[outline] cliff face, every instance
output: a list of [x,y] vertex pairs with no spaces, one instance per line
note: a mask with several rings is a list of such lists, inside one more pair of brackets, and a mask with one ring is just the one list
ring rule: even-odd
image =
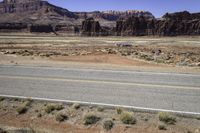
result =
[[117,35],[131,36],[150,35],[168,36],[187,35],[200,35],[200,20],[199,13],[191,14],[188,12],[179,12],[177,13],[169,14],[165,14],[161,20],[153,19],[147,19],[143,17],[131,17],[127,19],[124,19],[117,21],[116,27],[116,31]]
[[192,13],[192,14],[187,11],[183,11],[183,12],[170,13],[166,13],[163,17],[165,19],[178,20],[182,21],[180,20],[189,20],[200,19],[200,13]]
[[[81,25],[82,20],[86,19],[87,18],[91,18],[91,17],[100,21],[104,23],[104,21],[113,21],[113,22],[119,19],[120,18],[127,18],[131,16],[139,16],[143,15],[150,18],[154,18],[154,17],[150,12],[131,10],[133,11],[126,11],[122,12],[116,11],[109,11],[101,12],[97,11],[93,12],[71,12],[66,9],[61,8],[53,5],[47,2],[48,1],[36,0],[4,0],[4,1],[0,3],[0,22],[17,22],[28,23],[34,23],[39,20],[45,21],[45,19],[49,19],[45,23],[51,24],[55,22],[58,23],[66,23],[72,25],[75,23]],[[37,22],[40,23],[41,21]]]
[[48,3],[44,1],[34,0],[4,0],[4,1],[0,3],[0,12],[1,14],[6,13],[19,13],[29,11],[36,11],[46,6],[47,6]]
[[75,13],[78,17],[84,19],[93,17],[91,18],[93,18],[97,20],[100,19],[104,19],[110,21],[116,21],[121,18],[125,18],[123,19],[134,16],[136,17],[143,16],[147,18],[154,18],[154,17],[150,12],[144,11],[131,10],[127,11],[114,11],[110,10],[112,11],[105,11],[99,12],[101,11],[91,12],[77,12]]
[[0,31],[15,31],[19,30],[23,31],[26,30],[36,32],[50,32],[54,30],[69,33],[73,32],[77,33],[81,30],[83,35],[119,35],[130,36],[153,35],[173,36],[178,35],[200,35],[200,13],[190,13],[186,11],[182,12],[172,13],[167,13],[160,19],[155,19],[153,15],[150,12],[133,10],[123,11],[109,11],[81,12],[72,12],[66,9],[55,6],[51,4],[46,1],[38,0],[3,0],[3,2],[0,2]]

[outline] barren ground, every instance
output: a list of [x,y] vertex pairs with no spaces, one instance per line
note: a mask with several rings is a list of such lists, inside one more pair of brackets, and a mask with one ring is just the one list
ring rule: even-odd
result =
[[[101,133],[99,132],[125,133],[123,132],[130,133],[132,132],[137,133],[164,133],[162,132],[171,133],[186,133],[190,132],[199,133],[199,128],[200,122],[198,117],[192,118],[186,118],[170,114],[177,119],[174,124],[167,124],[159,120],[159,115],[152,113],[145,113],[135,112],[126,109],[122,109],[122,112],[127,112],[131,113],[136,120],[136,124],[123,124],[120,118],[122,116],[116,112],[118,110],[104,107],[90,106],[66,104],[62,103],[52,103],[48,102],[48,103],[40,101],[33,101],[29,99],[16,99],[18,98],[10,99],[6,98],[0,102],[0,128],[7,130],[26,130],[32,130],[36,132],[57,132],[61,133],[68,132],[74,132]],[[88,125],[84,125],[84,117],[89,114],[93,114],[101,119],[94,124]],[[105,120],[112,120],[114,124],[113,128],[107,131],[103,128],[103,124]],[[53,111],[49,113],[46,112],[46,108],[50,105],[62,105],[63,109]],[[17,112],[17,108],[26,104],[26,112],[20,114]],[[68,118],[63,121],[59,121],[56,119],[58,114],[65,114]],[[161,130],[157,127],[162,124],[167,130]],[[76,106],[80,106],[77,109]],[[16,128],[10,128],[14,126]]]
[[[153,38],[147,37],[98,37],[91,38],[89,37],[78,37],[56,36],[43,34],[39,35],[27,34],[28,35],[20,34],[15,34],[9,35],[0,35],[0,63],[3,64],[31,65],[58,66],[65,67],[70,66],[93,67],[97,68],[114,69],[133,69],[149,71],[158,71],[194,73],[200,73],[200,37],[174,37],[170,38],[168,37],[164,38],[152,37]],[[130,47],[120,47],[116,46],[117,42],[122,44],[127,43],[133,45]]]

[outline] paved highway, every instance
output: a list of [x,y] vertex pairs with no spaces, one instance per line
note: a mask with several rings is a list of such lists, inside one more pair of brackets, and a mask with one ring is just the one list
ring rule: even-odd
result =
[[178,111],[196,113],[200,113],[200,75],[190,74],[166,73],[145,72],[131,71],[98,70],[88,69],[59,68],[43,67],[8,66],[0,65],[0,95],[6,95],[19,96],[43,98],[51,99],[64,100],[87,102],[116,105],[132,106],[142,108]]

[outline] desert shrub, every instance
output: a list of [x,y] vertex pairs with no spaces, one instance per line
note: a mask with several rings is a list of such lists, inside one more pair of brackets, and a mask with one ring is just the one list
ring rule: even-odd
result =
[[160,130],[167,130],[165,126],[166,125],[159,125],[158,128]]
[[39,113],[37,115],[38,118],[42,117],[42,115],[43,114]]
[[200,120],[200,116],[197,116],[196,119],[199,120]]
[[64,114],[60,113],[61,114],[57,114],[56,117],[56,121],[62,122],[63,121],[67,120],[68,118],[68,116]]
[[116,108],[117,114],[121,114],[123,111],[123,109],[121,108]]
[[127,112],[125,112],[121,114],[120,119],[124,124],[136,124],[136,120],[131,113]]
[[58,104],[49,104],[51,105],[47,105],[45,108],[45,112],[48,113],[50,113],[55,110],[59,110],[58,111],[63,109],[64,107],[62,105]]
[[26,106],[30,106],[32,102],[31,100],[28,100],[24,102],[23,105]]
[[26,106],[23,105],[18,107],[17,106],[16,110],[18,114],[22,114],[26,113],[27,109]]
[[5,98],[4,97],[0,97],[0,102],[5,100]]
[[80,104],[76,103],[72,105],[72,109],[73,108],[77,110],[80,108]]
[[18,98],[15,98],[12,100],[17,101],[22,101]]
[[8,133],[8,132],[0,128],[0,133]]
[[103,107],[99,107],[98,106],[97,111],[102,112],[104,111],[104,108]]
[[112,129],[114,124],[112,120],[107,120],[103,122],[103,128],[107,130],[111,130]]
[[93,114],[89,114],[85,116],[84,119],[84,124],[87,125],[96,124],[100,119],[100,118]]
[[166,112],[162,112],[160,113],[159,114],[159,120],[167,124],[174,124],[176,122],[176,118],[175,117],[170,115],[170,114]]
[[59,110],[57,111],[64,109],[63,105],[59,104],[55,104],[57,105],[53,105],[55,106],[55,110]]

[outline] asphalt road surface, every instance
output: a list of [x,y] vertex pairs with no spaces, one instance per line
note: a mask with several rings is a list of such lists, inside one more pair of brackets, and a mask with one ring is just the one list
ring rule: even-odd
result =
[[98,103],[116,105],[132,106],[141,108],[145,108],[165,110],[181,111],[183,112],[200,113],[200,75],[190,74],[166,73],[145,72],[131,71],[98,70],[90,69],[57,68],[47,67],[36,67],[14,66],[8,66],[0,65],[0,95],[20,96],[31,97],[76,101]]

